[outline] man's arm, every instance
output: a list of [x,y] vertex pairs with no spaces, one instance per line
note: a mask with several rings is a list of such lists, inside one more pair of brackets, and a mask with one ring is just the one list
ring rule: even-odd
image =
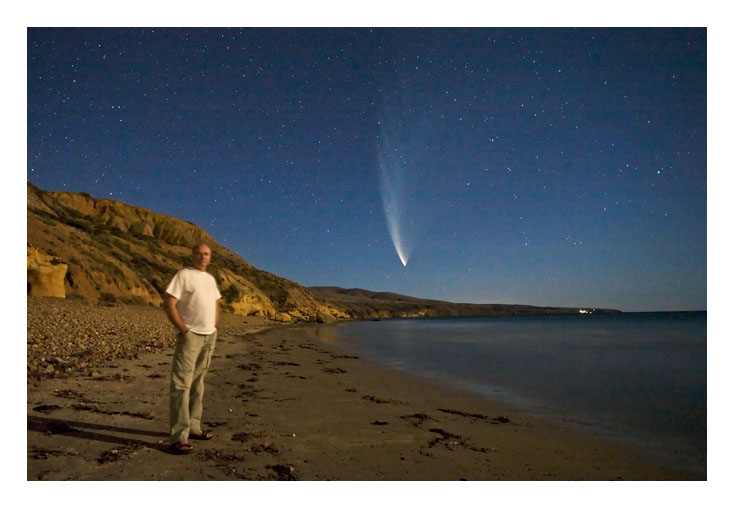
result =
[[186,333],[188,330],[187,326],[184,323],[176,307],[178,299],[168,293],[165,298],[165,309],[167,316],[174,326],[182,333]]
[[215,324],[216,328],[219,323],[220,319],[220,310],[219,301],[220,300],[216,301],[216,315]]

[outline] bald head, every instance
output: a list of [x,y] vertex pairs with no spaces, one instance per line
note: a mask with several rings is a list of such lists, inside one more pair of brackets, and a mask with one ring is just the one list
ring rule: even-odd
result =
[[192,250],[191,261],[193,267],[202,271],[205,271],[211,259],[211,250],[209,246],[205,243],[199,243],[194,246]]

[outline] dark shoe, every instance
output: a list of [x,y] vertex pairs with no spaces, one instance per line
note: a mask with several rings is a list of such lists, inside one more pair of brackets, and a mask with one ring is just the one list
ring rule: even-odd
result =
[[170,449],[172,453],[179,455],[185,455],[191,453],[194,447],[190,444],[179,441],[170,445]]
[[190,433],[189,436],[190,439],[203,440],[209,440],[213,438],[213,433],[209,430],[206,431],[202,430],[198,434]]

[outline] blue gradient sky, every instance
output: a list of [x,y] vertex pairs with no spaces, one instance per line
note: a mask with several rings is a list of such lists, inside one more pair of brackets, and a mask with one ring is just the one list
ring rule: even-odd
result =
[[[619,308],[627,311],[706,309],[706,30],[694,29],[29,29],[27,42],[28,126],[27,180],[45,190],[84,191],[190,220],[258,267],[306,285],[358,287],[454,301]],[[400,235],[414,243],[407,267],[399,261],[387,228],[379,176],[381,156],[393,155],[404,189]]]

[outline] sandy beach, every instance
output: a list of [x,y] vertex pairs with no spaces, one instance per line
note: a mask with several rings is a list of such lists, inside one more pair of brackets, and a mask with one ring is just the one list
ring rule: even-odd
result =
[[367,363],[334,347],[331,326],[280,326],[263,319],[238,317],[239,328],[229,328],[219,339],[208,376],[203,421],[214,432],[213,440],[197,442],[191,455],[175,456],[168,452],[168,380],[172,349],[144,352],[133,359],[115,359],[94,370],[93,374],[29,381],[27,397],[27,480],[531,480],[678,480],[694,478],[694,474],[667,467],[646,452],[583,435],[579,431],[537,419],[481,397]]

